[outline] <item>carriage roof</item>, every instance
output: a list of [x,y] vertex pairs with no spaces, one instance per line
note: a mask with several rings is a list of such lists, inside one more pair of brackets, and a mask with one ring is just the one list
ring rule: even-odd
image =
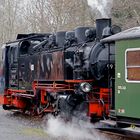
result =
[[111,42],[121,40],[126,40],[131,39],[140,38],[140,25],[139,27],[135,27],[121,32],[106,38],[102,39],[101,42]]

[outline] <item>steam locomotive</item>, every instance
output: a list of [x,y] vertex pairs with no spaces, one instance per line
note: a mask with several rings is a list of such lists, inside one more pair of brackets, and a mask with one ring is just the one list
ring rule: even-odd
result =
[[96,28],[92,27],[79,27],[72,31],[61,31],[54,34],[49,33],[43,34],[18,34],[16,41],[6,43],[3,47],[2,57],[3,65],[3,75],[5,83],[4,92],[4,101],[3,108],[7,110],[11,109],[15,109],[24,111],[24,112],[28,111],[32,114],[36,114],[51,113],[57,114],[60,112],[64,112],[72,115],[74,111],[82,112],[86,112],[86,114],[92,118],[102,118],[108,116],[109,112],[114,106],[114,90],[115,68],[115,49],[114,44],[111,43],[101,42],[101,38],[102,39],[117,33],[120,32],[120,28],[117,26],[111,26],[111,19],[96,19]]
[[42,34],[37,33],[31,34],[18,34],[15,41],[6,43],[2,48],[1,62],[1,78],[4,95],[4,99],[3,108],[6,110],[19,110],[26,113],[30,113],[32,115],[41,115],[47,113],[51,113],[55,115],[62,113],[67,114],[67,116],[75,115],[78,117],[83,114],[89,117],[93,120],[99,120],[103,125],[102,129],[109,126],[109,131],[116,130],[123,130],[123,134],[127,131],[129,135],[138,133],[138,139],[140,136],[139,129],[140,123],[140,111],[138,110],[140,95],[139,93],[140,89],[139,82],[140,84],[140,51],[139,47],[140,41],[140,28],[137,27],[121,32],[120,27],[111,24],[111,19],[96,19],[96,27],[79,27],[71,31],[61,31],[54,34],[50,33]]
[[112,95],[114,83],[113,84],[114,72],[114,63],[115,58],[114,57],[115,49],[113,45],[108,44],[99,42],[101,39],[109,36],[113,34],[117,31],[118,33],[118,28],[111,28],[111,19],[98,19],[96,22],[96,28],[86,27],[81,27],[77,28],[73,31],[65,32],[58,32],[55,34],[19,34],[16,41],[6,43],[3,50],[3,69],[5,81],[4,98],[4,102],[3,109],[18,109],[31,111],[38,114],[46,112],[51,112],[55,113],[61,111],[71,111],[78,106],[84,103],[84,107],[86,103],[87,112],[89,116],[96,116],[101,117],[108,114],[109,109],[113,106],[113,102],[110,100]]

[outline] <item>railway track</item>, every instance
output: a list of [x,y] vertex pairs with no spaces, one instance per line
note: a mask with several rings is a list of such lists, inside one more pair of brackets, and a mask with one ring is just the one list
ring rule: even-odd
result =
[[125,131],[120,129],[116,129],[108,128],[109,129],[105,128],[100,128],[98,129],[99,133],[101,133],[109,136],[109,138],[111,138],[113,140],[115,139],[116,140],[116,139],[121,140],[139,140],[140,138],[140,134],[137,133],[133,133],[129,131]]

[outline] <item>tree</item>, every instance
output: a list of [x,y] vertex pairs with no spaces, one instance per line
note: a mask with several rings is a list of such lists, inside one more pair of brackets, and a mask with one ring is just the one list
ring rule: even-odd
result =
[[[1,5],[0,6],[0,41],[1,43],[6,42],[9,40],[15,40],[17,34],[20,33],[24,33],[39,32],[43,33],[50,32],[56,32],[62,30],[73,30],[78,26],[94,26],[96,10],[91,10],[87,3],[87,0],[0,0]],[[113,5],[112,11],[111,12],[111,16],[113,20],[113,23],[119,25],[124,29],[140,25],[140,1],[138,0],[125,0],[114,0]]]
[[3,42],[15,39],[16,34],[20,31],[21,31],[21,26],[22,28],[21,24],[23,19],[22,18],[20,15],[21,14],[20,9],[22,0],[0,0],[1,5],[0,6],[0,32],[1,32],[0,36],[0,40],[3,44]]
[[119,25],[124,29],[126,29],[136,26],[140,26],[140,1],[138,0],[133,0],[133,2],[130,0],[116,0],[118,1],[114,1],[114,5],[112,10],[112,14],[113,22]]
[[29,5],[26,16],[27,22],[29,23],[30,27],[31,30],[35,32],[55,32],[61,30],[72,30],[77,26],[84,26],[91,25],[90,13],[89,15],[89,13],[87,4],[85,0],[43,0],[31,0],[31,2]]

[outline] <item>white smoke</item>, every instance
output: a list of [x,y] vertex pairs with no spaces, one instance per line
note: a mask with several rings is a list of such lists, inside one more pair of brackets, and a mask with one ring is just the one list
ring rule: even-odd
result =
[[70,122],[66,122],[60,118],[57,118],[51,117],[48,119],[47,126],[45,128],[46,133],[51,137],[53,137],[58,140],[89,140],[109,140],[109,138],[107,138],[104,136],[98,133],[94,128],[93,124],[92,124],[88,122],[82,121],[75,119],[74,119]]
[[95,18],[109,18],[111,14],[111,10],[113,2],[113,0],[86,0],[88,1],[88,5],[92,8],[93,12],[95,12],[97,17]]

